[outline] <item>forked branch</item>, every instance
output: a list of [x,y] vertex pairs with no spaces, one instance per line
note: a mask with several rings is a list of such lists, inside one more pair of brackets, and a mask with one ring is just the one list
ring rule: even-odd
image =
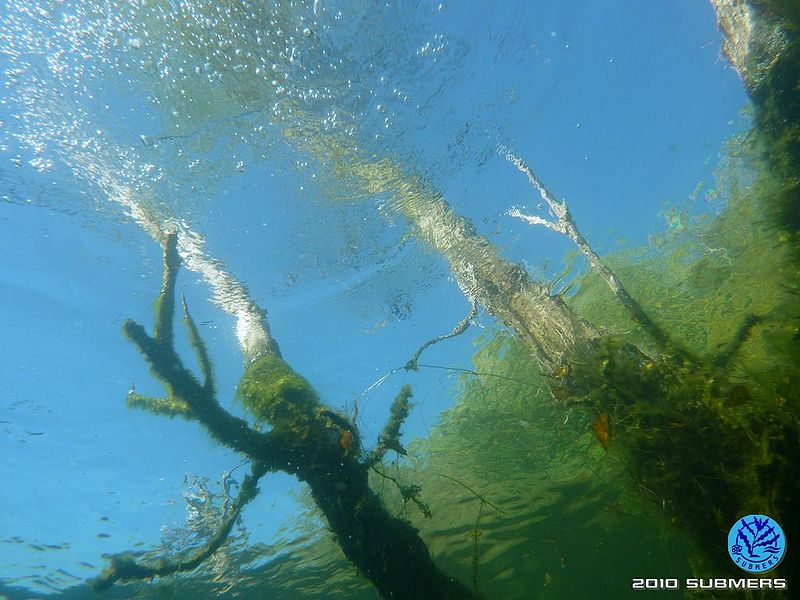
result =
[[[235,504],[206,546],[172,561],[165,559],[142,565],[130,554],[117,555],[94,583],[96,589],[108,589],[115,581],[151,578],[194,569],[219,548],[228,535],[242,507],[255,496],[257,480],[269,470],[282,470],[309,484],[313,498],[321,510],[344,553],[385,598],[418,599],[420,588],[434,598],[460,599],[473,597],[469,589],[437,567],[416,529],[406,521],[392,516],[369,485],[369,462],[356,450],[360,447],[357,427],[322,404],[314,388],[282,359],[262,322],[263,342],[255,346],[259,352],[246,352],[249,363],[239,385],[239,398],[254,417],[272,427],[266,434],[251,428],[247,422],[228,413],[217,402],[209,353],[184,302],[184,322],[203,377],[202,384],[183,364],[173,346],[174,295],[176,276],[180,264],[175,233],[166,237],[164,252],[164,279],[156,307],[154,334],[150,336],[140,324],[126,320],[123,332],[138,347],[167,391],[167,398],[152,398],[129,391],[128,404],[162,414],[197,420],[221,443],[248,456],[254,465],[252,474],[246,479]],[[410,411],[410,389],[405,386],[394,403],[378,449],[370,456],[377,462],[389,448],[404,453],[399,441],[400,427]],[[425,512],[419,497],[419,486],[400,486],[404,501],[413,501]]]
[[280,468],[276,443],[270,433],[262,433],[251,429],[247,422],[230,414],[221,407],[216,398],[211,365],[206,348],[183,300],[184,322],[188,330],[190,342],[197,356],[204,379],[202,383],[184,366],[173,345],[173,328],[175,283],[180,263],[180,258],[177,249],[177,235],[171,234],[166,237],[164,248],[164,273],[161,292],[156,303],[154,332],[151,337],[141,325],[129,319],[123,325],[123,332],[137,347],[150,365],[152,374],[166,387],[167,398],[153,398],[129,392],[128,402],[131,407],[144,408],[156,413],[182,417],[199,421],[218,441],[274,468]]
[[557,200],[536,175],[525,161],[513,154],[508,148],[501,146],[499,150],[500,154],[525,174],[548,207],[552,220],[533,215],[525,214],[516,208],[510,209],[507,214],[533,225],[542,225],[571,239],[588,260],[593,269],[598,273],[628,312],[632,318],[655,343],[660,351],[664,350],[670,342],[664,330],[653,321],[640,305],[630,294],[614,274],[603,262],[577,228],[566,202]]

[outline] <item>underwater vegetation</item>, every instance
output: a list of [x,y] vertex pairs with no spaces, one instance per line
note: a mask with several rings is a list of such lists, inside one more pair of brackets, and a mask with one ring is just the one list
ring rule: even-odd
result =
[[[252,357],[238,388],[243,405],[260,421],[267,421],[271,427],[266,433],[251,428],[248,423],[226,412],[217,402],[210,359],[196,325],[183,301],[184,321],[203,376],[202,384],[184,367],[173,346],[173,328],[175,283],[180,262],[176,233],[164,239],[164,282],[156,304],[155,326],[151,337],[140,324],[127,320],[123,330],[149,362],[152,372],[164,385],[168,393],[167,399],[133,397],[132,405],[152,411],[199,421],[216,440],[246,455],[252,462],[252,471],[243,482],[238,495],[215,534],[204,547],[187,555],[150,563],[137,562],[131,554],[116,555],[93,584],[95,591],[107,590],[114,582],[156,577],[194,569],[224,542],[244,506],[256,496],[258,480],[270,471],[283,470],[309,485],[315,502],[325,516],[343,552],[385,597],[414,598],[422,588],[436,598],[471,598],[469,589],[437,568],[416,530],[406,521],[392,516],[369,485],[368,472],[388,450],[403,452],[399,439],[401,423],[409,414],[410,389],[403,388],[394,403],[378,447],[362,458],[356,425],[323,406],[313,388],[282,359],[275,340],[263,346],[261,353]],[[417,500],[419,487],[400,486],[401,493],[410,500]]]
[[[637,489],[677,526],[690,532],[702,550],[694,565],[733,572],[724,547],[725,531],[737,517],[760,509],[779,515],[789,531],[796,531],[792,510],[798,498],[798,342],[795,264],[790,244],[778,241],[774,225],[760,217],[771,199],[762,176],[750,184],[730,180],[729,205],[713,221],[695,224],[690,233],[669,234],[658,253],[645,252],[607,258],[615,274],[637,300],[632,311],[627,302],[609,293],[608,270],[597,269],[581,278],[578,293],[567,301],[570,308],[597,328],[598,335],[565,356],[560,369],[548,376],[523,375],[521,379],[550,393],[527,395],[524,405],[510,408],[507,420],[522,419],[544,397],[570,411],[583,413],[584,425],[612,460],[619,461]],[[736,139],[736,152],[750,155],[756,173],[770,168],[759,155],[757,140]],[[492,383],[482,382],[470,392],[484,403],[493,398]],[[659,314],[659,324],[640,318],[643,313]],[[779,571],[792,573],[794,559],[788,559]],[[498,373],[477,362],[476,371]],[[565,204],[560,219],[569,218]],[[755,277],[761,283],[756,289],[751,285]]]
[[[734,574],[724,546],[727,530],[743,514],[770,514],[794,539],[800,529],[795,507],[800,497],[800,9],[790,0],[712,0],[726,41],[724,49],[752,101],[753,132],[731,140],[717,186],[726,201],[719,213],[697,219],[675,208],[666,233],[654,237],[652,246],[600,257],[575,223],[565,200],[557,200],[531,167],[503,146],[498,151],[523,173],[541,197],[547,217],[509,209],[509,216],[538,224],[570,239],[590,265],[567,287],[540,280],[504,254],[448,203],[439,189],[401,161],[326,125],[327,111],[296,97],[280,98],[270,133],[263,135],[264,157],[275,143],[315,162],[328,175],[361,197],[387,200],[380,208],[407,224],[412,235],[447,263],[471,310],[451,332],[424,343],[405,365],[406,371],[427,368],[420,356],[431,345],[464,333],[482,309],[497,324],[482,337],[472,370],[461,370],[460,397],[426,439],[402,442],[402,426],[410,414],[412,390],[399,388],[375,447],[367,450],[355,415],[340,414],[287,362],[267,325],[266,315],[242,286],[203,252],[201,239],[158,198],[172,187],[129,186],[113,167],[118,162],[150,163],[112,140],[88,149],[63,144],[61,151],[79,177],[89,177],[163,248],[163,284],[156,305],[152,333],[133,320],[124,322],[124,333],[143,355],[166,394],[160,398],[129,392],[128,407],[198,422],[218,444],[244,455],[251,468],[235,498],[226,499],[219,520],[202,546],[158,558],[130,552],[113,556],[93,583],[95,590],[192,571],[224,548],[243,510],[259,493],[259,481],[279,470],[303,482],[323,525],[318,545],[332,547],[383,598],[527,597],[579,594],[560,573],[571,559],[561,548],[617,543],[643,554],[646,544],[631,532],[604,532],[605,519],[633,510],[633,519],[662,525],[664,534],[685,541],[678,554],[692,556],[679,572]],[[269,18],[270,24],[292,24],[294,3],[232,3],[228,13],[215,3],[199,3],[190,16],[177,8],[162,19],[157,3],[123,3],[122,9],[142,18],[148,36],[119,47],[130,55],[164,58],[164,67],[150,80],[146,68],[131,75],[146,94],[159,99],[168,134],[160,137],[140,136],[146,150],[167,140],[221,148],[214,136],[227,127],[246,127],[238,118],[263,112],[289,77],[285,72],[268,85],[252,74],[246,61],[265,58],[261,35],[247,35]],[[180,267],[200,273],[219,306],[237,319],[237,338],[246,363],[236,392],[248,418],[239,418],[222,408],[210,353],[184,301],[180,304],[189,342],[199,367],[194,375],[175,349],[176,282]],[[529,580],[512,576],[528,564],[558,557],[554,565],[530,566],[542,588],[531,590]],[[800,572],[800,554],[790,551],[778,574]],[[300,51],[318,43],[311,27],[296,31]],[[520,556],[500,542],[531,536]],[[579,564],[575,569],[585,581],[603,577]],[[430,531],[433,516],[449,526],[445,533]],[[294,65],[296,57],[276,54],[276,64]],[[329,93],[347,89],[332,75]],[[225,40],[211,53],[207,37]],[[91,25],[76,38],[94,40]],[[160,55],[170,45],[180,49],[169,57]],[[607,550],[605,566],[613,563],[615,549]],[[228,39],[241,34],[241,49]],[[211,126],[198,130],[192,118]],[[74,89],[87,89],[78,76]],[[44,104],[24,97],[33,108]]]
[[[407,450],[400,442],[400,428],[410,409],[410,390],[404,387],[395,401],[377,448],[362,453],[355,423],[325,407],[309,383],[284,362],[273,339],[254,352],[239,387],[239,397],[256,422],[271,426],[266,434],[225,413],[215,402],[210,358],[184,305],[185,322],[205,380],[200,384],[183,367],[171,348],[174,283],[179,261],[174,235],[165,240],[165,280],[157,305],[153,338],[134,322],[125,323],[125,333],[139,347],[169,391],[166,399],[129,396],[129,404],[163,414],[200,420],[217,440],[250,456],[254,465],[229,513],[205,548],[175,560],[143,565],[126,555],[116,557],[94,585],[101,589],[115,582],[193,569],[220,546],[242,507],[256,494],[258,478],[279,468],[309,483],[312,498],[329,523],[343,552],[386,597],[417,597],[422,586],[434,597],[473,597],[490,588],[482,526],[504,519],[512,507],[493,502],[501,493],[485,474],[498,468],[497,439],[485,431],[504,431],[511,425],[558,457],[564,471],[585,469],[576,456],[615,462],[597,477],[629,480],[628,496],[639,495],[638,505],[654,505],[666,527],[688,532],[696,542],[694,569],[700,572],[733,572],[724,552],[724,533],[736,517],[753,512],[771,513],[792,532],[791,510],[797,498],[798,363],[797,308],[792,281],[795,257],[788,243],[777,241],[774,225],[760,218],[770,197],[763,194],[765,164],[755,134],[748,134],[730,142],[728,171],[720,170],[718,186],[729,201],[714,219],[701,218],[678,231],[669,230],[658,243],[658,252],[645,248],[603,258],[604,271],[592,270],[579,278],[576,295],[556,298],[557,308],[591,334],[573,335],[557,360],[531,360],[533,348],[524,337],[493,332],[475,358],[475,372],[464,375],[464,397],[443,418],[428,441],[416,442]],[[444,485],[467,488],[473,500],[472,567],[459,572],[468,588],[435,567],[417,529],[404,518],[390,516],[392,504],[413,505],[424,518],[442,507],[421,501],[423,490],[440,492]],[[389,449],[410,460],[395,477],[386,472],[381,460]],[[546,422],[563,418],[586,434],[574,441]],[[629,298],[622,302],[609,284],[610,273]],[[543,465],[532,459],[521,467],[534,475]],[[394,492],[375,493],[380,481],[391,481]],[[425,343],[406,367],[416,369]],[[789,556],[779,571],[791,572],[793,561]],[[452,332],[458,334],[469,324],[472,314]],[[521,282],[518,291],[538,284]],[[471,480],[483,472],[481,486]],[[519,451],[508,452],[519,463]]]
[[[786,61],[778,60],[749,89],[755,105],[755,131],[743,144],[767,149],[750,188],[738,188],[723,213],[696,234],[707,250],[676,245],[672,253],[606,265],[578,231],[566,204],[555,199],[523,161],[502,150],[523,171],[548,204],[553,220],[513,213],[535,225],[543,225],[573,239],[594,270],[582,279],[578,294],[567,301],[502,257],[420,179],[407,177],[398,164],[349,152],[317,138],[299,144],[344,170],[370,193],[390,192],[396,196],[395,208],[413,224],[419,237],[444,254],[467,297],[510,328],[538,366],[540,398],[581,413],[596,442],[619,461],[638,488],[655,503],[668,504],[672,522],[692,533],[701,551],[696,563],[726,570],[723,532],[737,517],[753,512],[770,514],[793,533],[797,527],[791,509],[799,496],[800,471],[795,457],[799,442],[797,374],[785,365],[797,365],[796,259],[789,250],[796,245],[797,143],[797,88],[788,74],[797,38],[792,29],[797,12],[784,7],[781,24],[789,42]],[[478,526],[475,525],[472,590],[436,568],[416,530],[407,521],[391,516],[369,484],[369,469],[396,484],[404,504],[412,500],[427,517],[430,509],[419,499],[420,485],[404,485],[375,467],[388,450],[406,454],[399,441],[400,425],[408,414],[410,391],[398,395],[378,448],[362,456],[356,424],[324,407],[309,383],[284,362],[274,341],[252,359],[240,383],[239,397],[256,420],[270,425],[266,434],[227,414],[217,405],[208,354],[185,307],[185,321],[205,379],[202,385],[183,368],[172,347],[171,319],[178,258],[174,235],[165,241],[165,280],[158,304],[153,338],[131,321],[124,328],[170,392],[167,399],[130,398],[131,404],[157,412],[200,420],[217,440],[248,455],[254,464],[230,515],[205,549],[174,564],[140,565],[127,556],[117,557],[95,583],[99,590],[117,581],[193,569],[221,544],[241,508],[255,495],[257,480],[270,470],[283,469],[309,484],[314,498],[345,554],[385,597],[414,598],[422,588],[430,598],[449,598],[478,596]],[[771,227],[760,222],[759,214],[771,214],[780,232],[776,243],[769,243]],[[746,282],[756,274],[762,282],[759,295],[754,295]],[[477,492],[481,512],[494,506]],[[789,557],[782,568],[792,573],[797,559]],[[752,239],[736,239],[743,226]],[[690,285],[671,287],[683,277]],[[670,305],[681,312],[669,319]],[[415,369],[419,353],[407,365]],[[705,317],[690,323],[689,314]],[[440,430],[452,429],[446,418]],[[769,287],[764,273],[774,274]]]
[[[691,219],[684,230],[668,230],[649,246],[602,258],[638,305],[633,313],[610,290],[605,274],[592,270],[578,278],[576,294],[565,298],[566,306],[598,332],[585,347],[568,355],[557,372],[549,374],[530,360],[531,348],[518,336],[495,331],[475,355],[473,372],[463,374],[463,394],[456,406],[445,414],[429,440],[422,443],[407,476],[440,493],[443,485],[429,470],[458,474],[502,507],[509,492],[492,481],[497,469],[506,474],[505,487],[544,495],[580,474],[609,491],[627,481],[627,499],[608,502],[620,510],[647,509],[669,529],[686,532],[697,544],[689,553],[694,573],[736,573],[724,547],[727,530],[737,517],[762,510],[780,515],[788,537],[798,530],[792,513],[798,497],[799,342],[796,264],[793,249],[766,214],[772,198],[771,170],[754,131],[729,141],[716,185],[728,202],[719,214]],[[521,595],[523,590],[491,580],[502,575],[488,555],[480,567],[482,587]],[[551,569],[539,574],[543,598],[568,593]],[[499,518],[488,509],[477,516],[476,530],[496,530]],[[640,309],[651,316],[660,333],[653,335],[634,318]],[[476,541],[476,554],[487,553],[502,539]],[[777,575],[794,573],[796,558],[787,556]],[[482,435],[488,430],[505,432],[496,439]],[[517,574],[526,568],[516,563]]]

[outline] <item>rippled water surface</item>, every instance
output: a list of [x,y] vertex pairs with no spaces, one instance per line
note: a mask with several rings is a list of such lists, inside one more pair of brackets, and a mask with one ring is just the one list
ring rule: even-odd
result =
[[[158,397],[163,391],[120,328],[127,317],[149,325],[162,271],[160,240],[177,229],[184,266],[177,283],[210,350],[221,406],[244,417],[234,392],[243,370],[242,351],[257,341],[262,308],[286,361],[310,381],[328,406],[355,421],[365,452],[376,445],[400,385],[412,385],[414,406],[402,429],[407,456],[385,455],[382,473],[420,488],[432,518],[403,498],[391,480],[373,473],[371,482],[390,512],[412,520],[438,565],[487,598],[622,598],[634,578],[691,575],[697,541],[674,520],[669,499],[650,491],[598,435],[597,415],[575,410],[542,381],[541,366],[481,301],[466,333],[426,348],[415,371],[402,369],[422,344],[451,330],[468,315],[475,295],[465,251],[442,238],[435,225],[441,200],[470,222],[466,231],[489,241],[469,265],[498,256],[518,263],[589,316],[601,331],[630,329],[624,317],[607,324],[605,309],[581,293],[588,268],[565,237],[507,215],[512,206],[547,217],[548,211],[524,176],[503,156],[504,148],[525,159],[557,197],[565,199],[592,247],[627,274],[646,263],[647,275],[627,280],[662,323],[699,353],[731,333],[732,324],[698,326],[743,307],[747,295],[723,283],[759,262],[703,230],[754,177],[728,142],[751,125],[740,80],[722,57],[712,7],[703,2],[510,2],[113,0],[92,1],[0,0],[0,307],[0,458],[0,598],[94,598],[87,584],[116,552],[133,551],[148,559],[204,544],[247,471],[242,456],[212,441],[198,423],[125,408],[130,392]],[[306,487],[278,472],[261,480],[261,493],[242,513],[226,545],[194,572],[112,587],[109,598],[374,598],[378,595],[342,554]],[[192,353],[180,326],[175,341],[182,357]],[[701,305],[701,299],[724,287],[726,296]],[[748,253],[766,242],[756,236]]]

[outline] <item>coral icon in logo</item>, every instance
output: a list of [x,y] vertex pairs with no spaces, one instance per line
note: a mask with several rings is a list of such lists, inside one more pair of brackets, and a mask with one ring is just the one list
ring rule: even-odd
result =
[[728,537],[728,550],[733,561],[743,570],[753,573],[763,573],[776,567],[784,557],[786,550],[786,540],[785,535],[779,524],[767,515],[749,515],[738,520],[731,528]]

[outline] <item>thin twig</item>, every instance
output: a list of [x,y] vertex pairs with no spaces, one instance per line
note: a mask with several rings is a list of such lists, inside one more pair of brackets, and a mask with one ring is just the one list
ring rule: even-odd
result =
[[405,365],[405,370],[417,370],[418,360],[422,353],[429,347],[441,341],[455,337],[465,332],[473,320],[477,315],[477,304],[475,300],[471,300],[471,308],[469,314],[449,333],[438,336],[428,341],[422,345]]
[[491,502],[487,500],[484,496],[480,494],[466,484],[455,478],[450,476],[443,473],[436,473],[441,477],[448,479],[462,486],[480,500],[481,502],[490,506],[501,513],[506,514],[503,510]]
[[478,371],[465,368],[447,366],[424,364],[418,364],[419,367],[425,368],[445,370],[464,373],[473,375],[477,377],[483,376],[488,377],[492,377],[509,381],[533,387],[539,388],[540,386],[534,383],[516,378],[506,376],[495,373]]
[[111,556],[109,565],[100,576],[92,581],[92,588],[98,592],[107,590],[117,581],[125,581],[160,577],[194,570],[221,547],[228,537],[242,510],[258,493],[257,482],[269,470],[262,463],[254,462],[251,473],[244,478],[237,498],[219,524],[214,534],[203,547],[180,555],[172,561],[162,558],[152,563],[138,563],[130,552]]
[[409,500],[412,501],[426,518],[432,518],[432,512],[429,505],[420,499],[421,487],[415,484],[404,485],[396,478],[382,471],[373,465],[369,467],[377,474],[383,478],[392,482],[398,489],[405,505]]

